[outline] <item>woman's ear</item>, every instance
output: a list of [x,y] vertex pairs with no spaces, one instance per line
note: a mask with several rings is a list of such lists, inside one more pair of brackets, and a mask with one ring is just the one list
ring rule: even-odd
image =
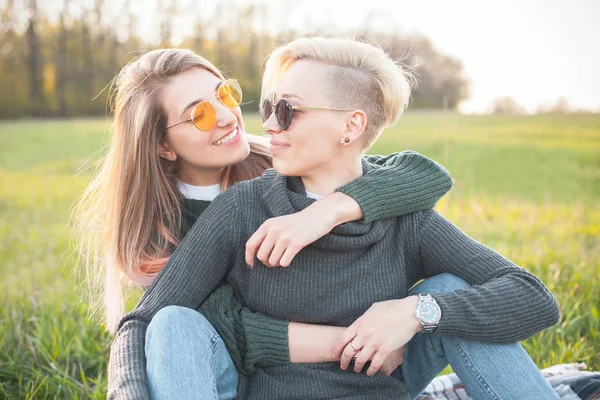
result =
[[361,110],[355,110],[350,114],[349,118],[346,119],[345,128],[342,140],[345,145],[348,145],[355,142],[355,141],[360,140],[366,129],[367,123],[367,116],[365,112]]
[[158,152],[159,156],[167,160],[172,161],[176,161],[177,157],[177,154],[171,150],[170,149],[167,143],[163,141],[159,144],[158,148]]

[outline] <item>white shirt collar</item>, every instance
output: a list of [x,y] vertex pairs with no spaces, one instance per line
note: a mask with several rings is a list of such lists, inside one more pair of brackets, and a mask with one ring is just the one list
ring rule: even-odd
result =
[[208,186],[196,186],[185,183],[178,180],[177,183],[177,187],[180,192],[182,196],[188,199],[209,201],[213,201],[221,192],[221,184],[212,185]]
[[324,196],[316,194],[306,191],[306,196],[313,199],[318,200],[322,199]]

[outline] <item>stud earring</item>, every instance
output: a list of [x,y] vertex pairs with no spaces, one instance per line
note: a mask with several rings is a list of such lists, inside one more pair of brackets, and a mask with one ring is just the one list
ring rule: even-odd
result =
[[346,136],[344,136],[340,142],[340,146],[341,145],[343,146],[348,144],[349,142],[350,144],[350,138]]

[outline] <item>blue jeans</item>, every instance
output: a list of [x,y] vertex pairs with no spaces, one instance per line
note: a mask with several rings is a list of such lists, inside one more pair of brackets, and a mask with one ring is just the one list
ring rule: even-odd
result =
[[169,306],[159,311],[154,317],[148,327],[146,335],[145,348],[147,363],[146,367],[151,399],[197,399],[201,400],[216,399],[234,399],[237,393],[238,373],[222,339],[204,316],[195,310],[183,307]]
[[[507,344],[493,344],[434,334],[417,334],[407,345],[403,364],[391,375],[404,382],[412,398],[416,398],[425,388],[446,366],[450,365],[464,384],[468,393],[475,399],[559,399],[556,394],[519,343]],[[238,374],[224,344],[215,330],[201,314],[194,310],[172,306],[159,311],[151,322],[146,335],[147,372],[151,396],[155,399],[230,399],[236,396]],[[440,274],[423,281],[411,289],[408,294],[446,292],[470,287],[465,281],[451,274]]]
[[[435,334],[417,334],[407,345],[403,363],[392,375],[403,381],[414,400],[425,388],[446,366],[450,365],[462,382],[470,396],[476,399],[514,399],[525,400],[558,399],[558,396],[519,343],[499,344],[480,342],[466,339]],[[413,295],[420,293],[451,292],[460,289],[468,288],[469,284],[455,275],[444,273],[424,280],[410,290],[408,294]]]

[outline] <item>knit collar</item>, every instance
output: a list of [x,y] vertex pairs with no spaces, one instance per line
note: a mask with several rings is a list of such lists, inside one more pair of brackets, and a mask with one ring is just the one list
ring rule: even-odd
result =
[[[262,175],[262,195],[263,201],[273,216],[283,216],[298,212],[310,206],[315,200],[306,196],[306,192],[301,177],[287,177],[279,174],[273,169],[269,169]],[[337,226],[328,234],[314,242],[311,246],[332,250],[345,251],[368,246],[380,240],[393,225],[393,220],[388,219],[367,223],[362,220],[350,222]],[[374,168],[362,160],[363,175],[367,173]]]

